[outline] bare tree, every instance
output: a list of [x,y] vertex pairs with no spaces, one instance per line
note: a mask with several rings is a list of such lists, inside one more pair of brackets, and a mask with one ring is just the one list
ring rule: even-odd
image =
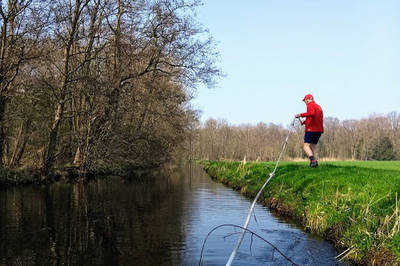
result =
[[38,2],[33,0],[9,0],[4,2],[0,1],[0,22],[1,26],[0,41],[0,168],[3,164],[4,146],[6,138],[5,131],[5,115],[10,98],[16,93],[19,87],[16,81],[22,67],[26,63],[32,58],[36,57],[38,53],[37,45],[41,35],[46,20],[43,16],[46,12],[38,6]]
[[[373,115],[366,119],[341,121],[335,118],[327,117],[324,122],[325,131],[319,144],[319,157],[328,159],[373,160],[379,159],[398,158],[400,152],[398,138],[400,131],[398,115],[394,112],[386,116]],[[230,125],[224,120],[209,119],[205,123],[200,125],[198,131],[198,137],[195,144],[195,157],[203,159],[219,159],[244,160],[261,160],[266,161],[275,160],[280,151],[283,140],[287,134],[287,129],[279,125],[261,123],[257,125]],[[298,125],[294,128],[287,146],[286,159],[296,159],[304,156],[302,147],[304,132],[304,128]],[[226,132],[230,132],[230,140],[227,142]]]
[[72,100],[68,96],[70,95],[71,83],[74,83],[74,73],[83,65],[83,61],[76,64],[75,60],[78,54],[74,53],[74,46],[79,40],[79,27],[85,10],[91,0],[75,0],[74,3],[70,1],[66,3],[62,1],[59,3],[53,6],[54,14],[54,20],[63,26],[56,29],[55,30],[56,37],[63,52],[61,62],[53,62],[53,67],[57,69],[57,75],[60,79],[55,81],[52,86],[50,81],[48,83],[56,98],[55,111],[53,122],[50,130],[47,148],[44,161],[43,170],[44,175],[47,175],[53,166],[55,159],[59,130],[64,117],[66,101]]
[[[64,0],[58,1],[30,0],[10,0],[7,5],[2,3],[0,13],[3,28],[0,46],[0,155],[10,167],[41,165],[43,175],[50,173],[55,166],[73,163],[84,173],[87,169],[106,166],[121,167],[131,166],[144,167],[158,166],[170,160],[174,151],[187,135],[196,136],[194,127],[187,131],[196,119],[187,119],[195,113],[188,104],[198,84],[213,85],[214,78],[221,74],[215,64],[216,56],[211,38],[204,38],[205,32],[194,20],[194,10],[199,5],[199,1],[167,0],[146,1],[142,0]],[[227,135],[222,141],[228,141]]]

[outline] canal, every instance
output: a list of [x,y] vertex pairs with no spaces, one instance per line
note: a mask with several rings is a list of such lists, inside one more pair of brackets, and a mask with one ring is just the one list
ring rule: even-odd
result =
[[[0,191],[0,265],[198,265],[203,242],[208,232],[218,225],[225,224],[243,225],[252,201],[244,197],[240,193],[210,179],[199,166],[187,166],[167,174],[162,174],[128,182],[116,177],[111,177],[84,185],[59,183],[47,186],[34,186],[4,190]],[[299,265],[341,265],[334,257],[340,253],[329,243],[305,233],[289,222],[276,217],[265,207],[257,205],[255,209],[255,219],[251,220],[249,228],[270,242]],[[232,265],[292,265],[268,244],[247,234]],[[224,227],[212,233],[205,244],[202,265],[225,265],[240,233],[239,229]]]

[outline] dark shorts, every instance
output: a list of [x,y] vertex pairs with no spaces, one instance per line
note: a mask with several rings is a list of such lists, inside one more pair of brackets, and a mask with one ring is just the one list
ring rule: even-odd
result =
[[322,133],[323,132],[305,132],[304,139],[304,143],[308,143],[317,144]]

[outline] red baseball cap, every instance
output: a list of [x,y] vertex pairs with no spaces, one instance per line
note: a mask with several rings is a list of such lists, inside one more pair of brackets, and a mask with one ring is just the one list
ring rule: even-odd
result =
[[310,94],[308,94],[304,96],[303,101],[307,100],[308,99],[313,99],[313,96]]

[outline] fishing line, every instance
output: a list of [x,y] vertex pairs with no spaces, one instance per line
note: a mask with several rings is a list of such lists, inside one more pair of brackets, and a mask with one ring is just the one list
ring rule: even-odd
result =
[[[294,118],[290,126],[290,128],[285,140],[281,151],[273,171],[269,174],[269,177],[258,192],[254,200],[253,201],[247,217],[245,223],[243,227],[245,229],[247,229],[248,225],[250,221],[253,210],[262,192],[271,179],[274,177],[275,173],[283,154],[285,149],[288,142],[289,137],[295,124],[296,118]],[[230,266],[232,263],[240,246],[246,232],[247,231],[242,229],[242,233],[239,238],[231,254],[227,263],[226,262],[226,266]]]
[[[274,177],[276,171],[283,154],[288,142],[289,137],[291,134],[295,125],[296,119],[295,117],[290,125],[289,131],[285,139],[282,149],[280,153],[277,161],[273,170],[269,175],[269,177],[258,192],[251,205],[249,212],[244,225],[243,226],[233,225],[221,225],[216,227],[210,231],[204,241],[202,249],[199,264],[200,266],[204,247],[207,239],[212,232],[221,227],[226,226],[233,226],[236,228],[241,228],[242,230],[241,234],[230,256],[226,266],[230,266],[232,263],[240,246],[246,232],[250,232],[252,235],[256,236],[272,246],[284,257],[294,265],[297,265],[281,252],[272,244],[253,232],[248,229],[248,225],[250,221],[251,217],[254,212],[254,208],[262,192],[271,179]],[[299,119],[300,123],[302,121]]]

